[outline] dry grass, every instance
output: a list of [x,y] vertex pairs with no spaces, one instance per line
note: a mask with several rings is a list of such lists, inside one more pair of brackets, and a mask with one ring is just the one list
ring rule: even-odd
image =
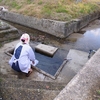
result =
[[71,18],[75,18],[83,16],[85,14],[87,14],[99,9],[100,9],[99,5],[97,5],[97,2],[100,2],[100,0],[82,0],[82,2],[75,2],[75,0],[0,0],[0,5],[5,6],[11,11],[19,13],[26,15],[32,16],[40,18],[46,18],[58,20],[62,20],[67,21],[73,19]]

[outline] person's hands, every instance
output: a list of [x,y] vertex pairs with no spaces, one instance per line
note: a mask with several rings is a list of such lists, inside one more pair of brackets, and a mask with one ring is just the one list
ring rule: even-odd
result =
[[34,64],[34,61],[31,62]]

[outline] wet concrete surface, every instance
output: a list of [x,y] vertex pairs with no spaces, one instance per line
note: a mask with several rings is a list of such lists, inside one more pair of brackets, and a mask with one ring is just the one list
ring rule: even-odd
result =
[[[90,27],[99,27],[100,24],[98,22],[98,25],[95,23],[99,21],[99,20],[97,21],[96,19],[96,22],[93,22],[97,25],[96,26],[91,24],[85,28],[83,29],[85,33],[84,34],[80,33],[74,33],[71,35],[66,39],[62,40],[49,35],[43,34],[41,34],[41,32],[18,25],[11,24],[14,25],[17,29],[18,27],[18,29],[21,34],[25,32],[30,33],[28,34],[32,34],[31,39],[32,43],[31,41],[31,46],[38,43],[51,44],[49,45],[55,46],[61,49],[66,51],[66,53],[63,53],[67,56],[71,48],[72,49],[79,50],[87,53],[85,54],[88,55],[90,49],[92,49],[96,50],[100,47],[100,43],[99,41],[100,35],[99,33],[100,29],[97,29],[91,30]],[[67,67],[67,63],[66,65],[62,70],[58,76],[56,80],[53,80],[49,77],[42,74],[34,69],[32,75],[29,77],[28,78],[29,79],[43,81],[52,81],[63,82],[67,83],[77,74],[78,70],[76,72],[74,69],[74,65],[73,68]],[[0,61],[1,71],[2,72],[5,74],[9,74],[16,75],[20,76],[20,78],[24,78],[27,79],[24,75],[20,75],[20,74],[12,70],[8,64],[8,62],[10,58],[11,57],[6,54],[3,52],[9,49],[14,48],[15,46],[19,41],[20,40],[15,40],[15,41],[5,44],[0,50],[0,55],[1,53],[0,57],[1,63]],[[89,60],[85,58],[85,62],[84,63],[79,69]],[[79,56],[83,58],[84,58],[84,54],[83,54],[81,55]],[[77,55],[76,58],[77,60]]]

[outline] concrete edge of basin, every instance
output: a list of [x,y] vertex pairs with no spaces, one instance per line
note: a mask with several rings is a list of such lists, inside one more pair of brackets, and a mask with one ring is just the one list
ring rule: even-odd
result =
[[28,27],[39,30],[40,31],[45,32],[56,37],[61,38],[65,38],[71,34],[72,33],[77,32],[81,29],[87,25],[92,21],[100,17],[100,13],[99,11],[97,12],[92,13],[94,14],[89,14],[79,19],[74,19],[70,21],[60,21],[48,19],[43,19],[45,18],[39,19],[35,17],[22,15],[22,14],[15,13],[7,11],[1,11],[0,13],[0,17],[1,19],[9,21],[15,23]]
[[67,100],[92,100],[93,92],[98,86],[99,88],[100,76],[100,48],[92,57],[92,58],[88,60],[88,62],[84,65],[83,69],[80,70],[76,75],[66,86],[59,94],[54,100],[66,100],[67,97]]

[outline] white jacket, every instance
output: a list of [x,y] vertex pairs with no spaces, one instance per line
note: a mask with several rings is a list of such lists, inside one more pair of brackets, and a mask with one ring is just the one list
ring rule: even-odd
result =
[[[36,60],[35,55],[33,49],[29,46],[31,45],[26,44],[18,43],[14,51],[14,53],[10,60],[9,61],[10,66],[12,66],[13,62],[14,62],[18,61],[20,70],[25,73],[29,73],[28,72],[31,67],[32,61],[35,61],[33,62],[37,61],[38,64],[38,60]],[[22,49],[18,59],[15,58],[15,54],[16,50],[19,46],[22,46]],[[35,63],[35,65],[36,65],[36,64]]]

